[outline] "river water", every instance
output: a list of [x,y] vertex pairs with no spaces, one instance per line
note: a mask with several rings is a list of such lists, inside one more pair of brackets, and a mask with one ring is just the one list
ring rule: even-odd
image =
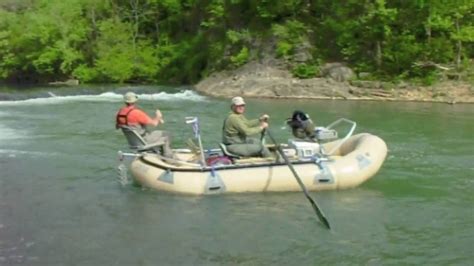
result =
[[192,115],[200,118],[204,147],[215,147],[219,141],[222,121],[229,109],[229,100],[201,96],[185,88],[141,87],[110,87],[65,89],[39,88],[17,92],[8,91],[1,94],[0,113],[0,265],[471,265],[474,260],[474,106],[459,104],[348,101],[247,99],[247,116],[254,117],[263,112],[271,115],[271,129],[279,141],[284,142],[291,136],[283,122],[296,108],[308,112],[318,125],[326,125],[338,118],[345,117],[358,122],[356,133],[367,132],[380,136],[389,146],[388,157],[380,172],[365,184],[351,190],[310,193],[324,212],[333,229],[328,231],[320,223],[303,193],[273,193],[206,196],[202,197],[176,195],[144,189],[117,178],[117,151],[126,147],[125,139],[114,127],[114,114],[122,104],[121,94],[131,89],[139,93],[141,107],[151,113],[159,107],[165,116],[165,127],[174,133],[173,147],[184,147],[185,140],[192,136],[192,131],[184,122],[184,117]]

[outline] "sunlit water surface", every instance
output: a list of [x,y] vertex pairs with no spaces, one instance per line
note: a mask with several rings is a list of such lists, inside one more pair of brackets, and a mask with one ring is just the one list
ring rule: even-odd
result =
[[383,137],[389,148],[389,155],[381,170],[372,180],[352,190],[310,193],[327,216],[333,229],[329,231],[320,224],[309,203],[302,193],[277,193],[222,195],[198,197],[176,195],[153,191],[119,181],[117,173],[117,151],[126,147],[125,139],[114,127],[114,114],[122,104],[121,94],[130,89],[139,93],[141,107],[151,113],[159,107],[165,115],[165,128],[174,134],[173,146],[182,148],[186,139],[192,136],[192,130],[183,122],[186,116],[192,115],[200,118],[204,147],[214,147],[219,142],[222,122],[229,109],[229,99],[218,99],[201,96],[185,88],[141,87],[86,87],[79,89],[42,89],[3,93],[0,107],[0,265],[472,265],[474,240],[474,106],[427,103],[247,99],[247,116],[254,117],[263,112],[271,115],[271,129],[281,143],[291,136],[283,121],[297,108],[308,112],[318,125],[325,125],[342,116],[358,122],[357,132],[367,132]]

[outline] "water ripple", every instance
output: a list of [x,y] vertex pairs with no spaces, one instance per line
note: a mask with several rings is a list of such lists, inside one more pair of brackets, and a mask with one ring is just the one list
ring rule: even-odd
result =
[[[21,100],[4,101],[0,101],[0,106],[34,105],[40,105],[61,104],[69,102],[123,102],[123,95],[113,92],[106,92],[96,95],[72,95],[66,96],[48,95],[51,97],[44,97]],[[191,90],[184,90],[176,93],[170,93],[164,92],[148,94],[138,94],[139,100],[152,101],[162,100],[171,101],[206,101],[207,97],[198,94]]]

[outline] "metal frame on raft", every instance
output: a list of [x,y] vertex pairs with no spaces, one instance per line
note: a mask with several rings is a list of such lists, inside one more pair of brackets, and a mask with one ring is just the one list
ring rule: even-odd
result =
[[[344,143],[353,135],[357,124],[353,121],[345,118],[341,118],[329,124],[327,127],[315,127],[316,139],[319,145],[319,154],[316,154],[310,158],[302,158],[297,161],[301,162],[314,162],[321,167],[321,163],[325,161],[330,161],[329,157]],[[197,117],[186,117],[186,124],[192,125],[195,138],[198,140],[200,153],[203,155],[208,154],[221,154],[222,150],[217,148],[213,149],[204,149],[202,144],[199,126],[199,121]],[[156,153],[151,153],[155,156],[166,161],[178,163],[184,166],[194,167],[202,171],[211,170],[215,169],[215,166],[207,166],[205,156],[201,156],[199,164],[166,157]],[[351,127],[347,134],[328,152],[325,151],[322,144],[325,142],[337,139],[337,132],[334,127],[344,122],[349,123]],[[126,171],[125,161],[134,159],[150,152],[128,152],[118,151],[119,171],[121,172]],[[178,153],[194,153],[189,149],[174,149],[172,150]],[[228,166],[223,165],[218,168],[235,168],[232,165]],[[273,164],[275,163],[264,163],[261,165]]]
[[[336,139],[337,137],[337,131],[333,129],[335,126],[343,122],[344,122],[348,123],[352,125],[349,131],[344,138],[342,138],[338,144],[329,152],[325,152],[321,144],[320,148],[321,146],[321,154],[325,156],[327,156],[331,155],[348,139],[352,136],[354,132],[357,125],[357,123],[351,120],[345,118],[341,118],[333,122],[326,127],[320,128],[316,127],[315,129],[316,133],[316,137],[319,143],[320,142],[327,139],[324,138],[324,132],[336,132]],[[320,129],[322,130],[317,130]]]
[[[204,151],[201,138],[199,125],[199,121],[198,117],[189,116],[184,119],[186,124],[192,125],[193,132],[195,137],[198,141],[199,149],[201,154],[204,154]],[[123,161],[126,159],[134,159],[148,152],[126,152],[118,151],[118,160]],[[195,166],[206,166],[206,164],[204,156],[201,156],[201,164],[190,163],[185,161],[175,159],[162,156],[156,153],[153,153],[161,159],[165,159],[169,161],[175,161],[186,165]],[[172,149],[176,152],[181,153],[192,153],[191,149]],[[205,152],[212,152],[210,151],[218,152],[220,149],[210,149]]]

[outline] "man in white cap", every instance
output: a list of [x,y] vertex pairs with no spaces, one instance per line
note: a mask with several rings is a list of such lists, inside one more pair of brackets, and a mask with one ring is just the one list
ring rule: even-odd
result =
[[232,110],[224,122],[223,129],[223,142],[227,147],[228,151],[234,154],[246,157],[256,156],[271,157],[270,151],[264,146],[259,138],[252,138],[248,136],[256,135],[263,132],[268,126],[268,120],[269,116],[266,114],[262,115],[259,119],[248,120],[244,115],[245,109],[245,100],[241,97],[234,97],[231,101],[231,110]]
[[138,99],[137,95],[133,92],[127,92],[124,97],[125,106],[118,111],[116,115],[116,128],[118,129],[122,126],[127,126],[132,128],[138,132],[146,141],[151,143],[160,141],[164,141],[163,150],[163,155],[167,157],[173,157],[173,153],[170,144],[170,135],[168,132],[157,130],[150,132],[149,127],[153,126],[154,127],[164,123],[163,117],[159,108],[155,112],[155,116],[153,119],[135,105]]

